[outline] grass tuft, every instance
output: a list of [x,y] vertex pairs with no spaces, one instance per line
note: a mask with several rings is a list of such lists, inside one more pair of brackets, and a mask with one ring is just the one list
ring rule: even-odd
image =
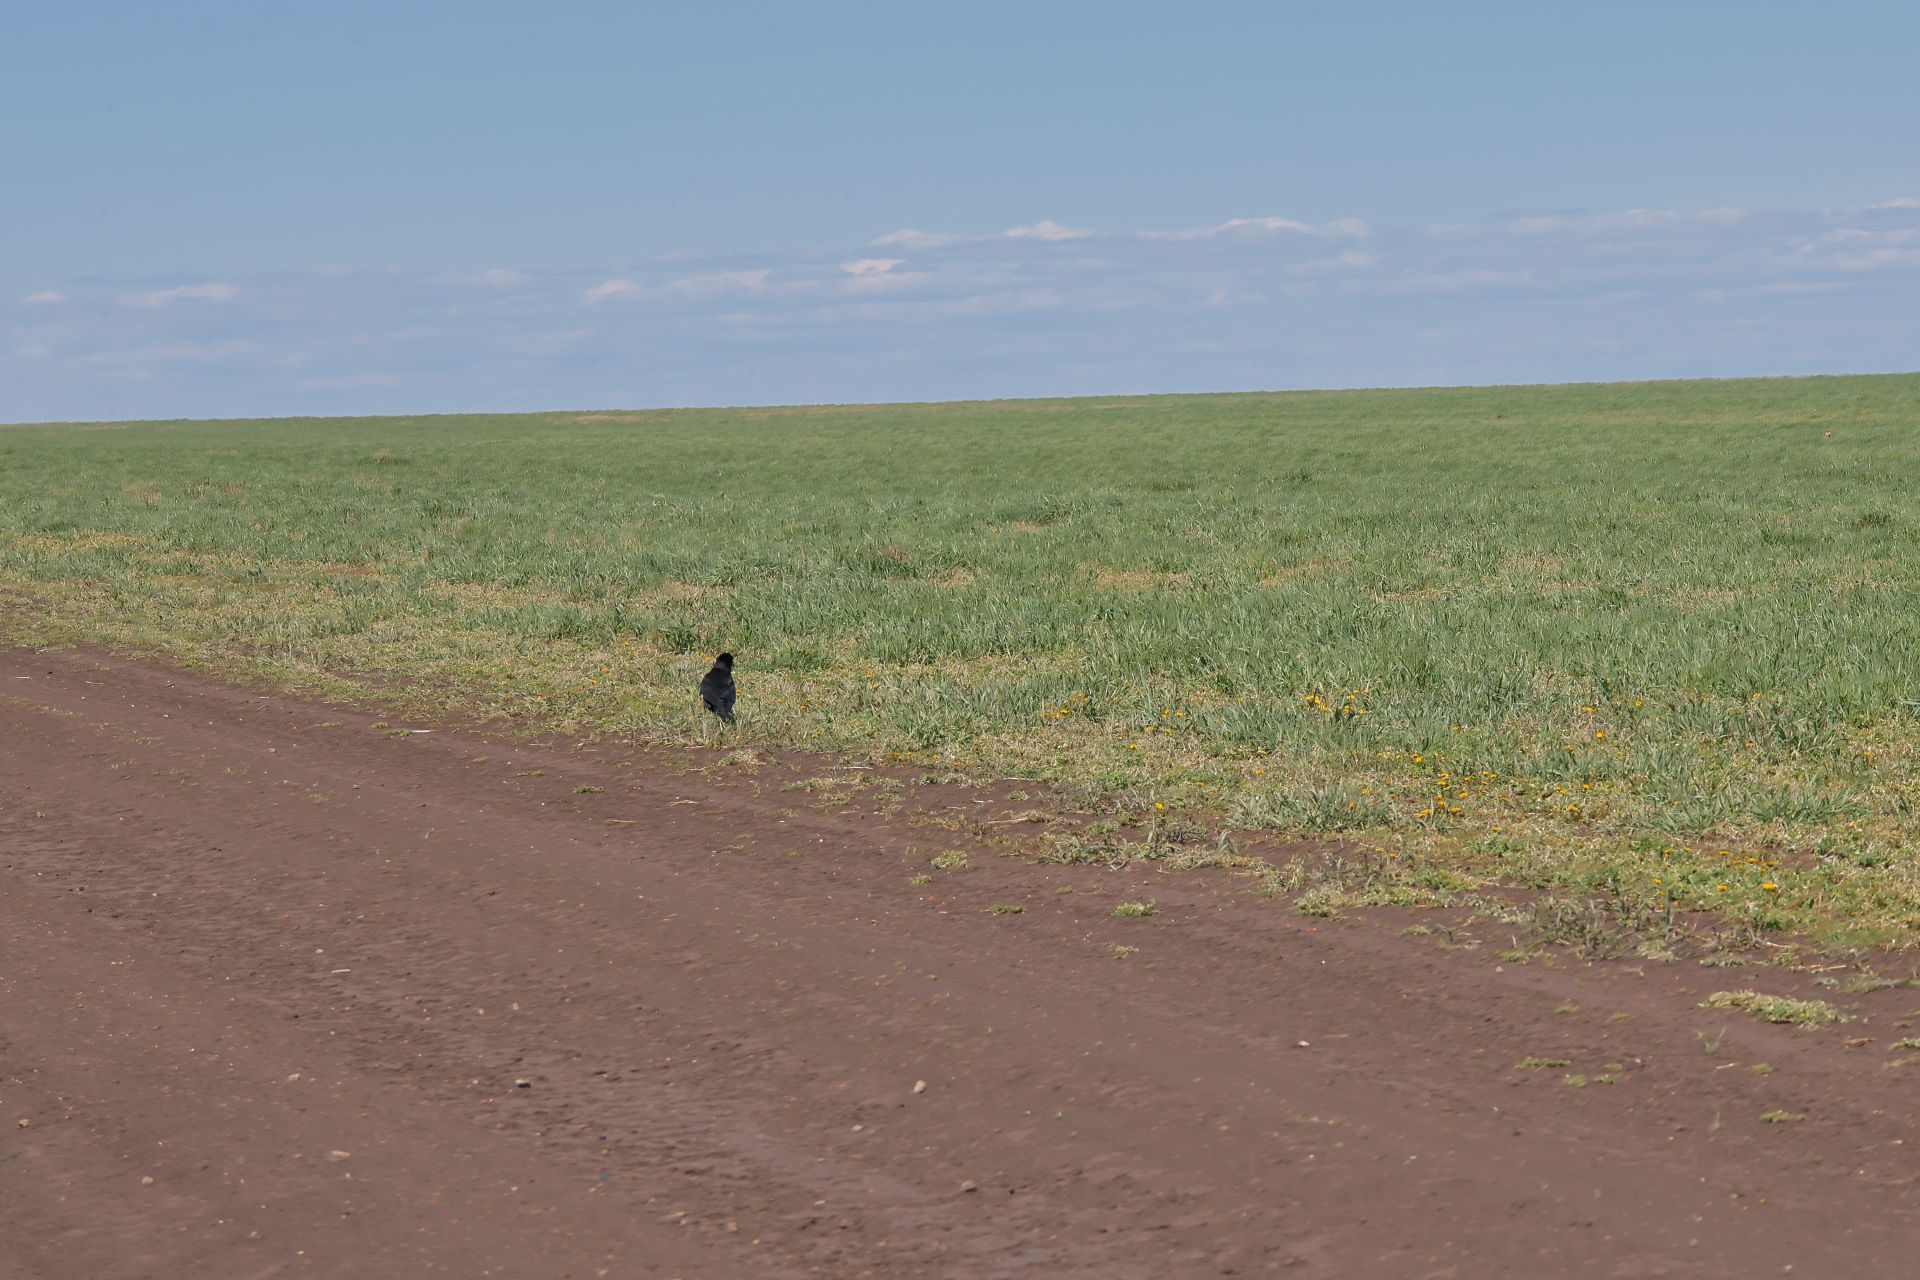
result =
[[1744,1011],[1769,1022],[1813,1028],[1851,1020],[1848,1016],[1826,1001],[1767,995],[1749,990],[1716,992],[1709,996],[1699,1007],[1713,1009],[1734,1009]]

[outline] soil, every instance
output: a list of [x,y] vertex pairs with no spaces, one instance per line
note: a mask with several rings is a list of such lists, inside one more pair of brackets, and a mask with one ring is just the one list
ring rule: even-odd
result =
[[[1913,1067],[1892,1047],[1920,992],[1901,987],[1848,997],[1776,968],[1514,962],[1401,931],[1408,919],[1314,920],[1222,873],[1034,865],[962,835],[1024,806],[1001,791],[803,789],[828,763],[546,738],[528,742],[225,686],[183,671],[100,652],[0,650],[0,1273],[23,1280],[203,1277],[1088,1277],[1910,1277],[1920,1226]],[[1697,1007],[1711,990],[1744,987],[1833,998],[1856,1019],[1809,1032]],[[971,847],[967,870],[930,871],[933,853]],[[1156,914],[1117,919],[1115,905],[1148,899]]]

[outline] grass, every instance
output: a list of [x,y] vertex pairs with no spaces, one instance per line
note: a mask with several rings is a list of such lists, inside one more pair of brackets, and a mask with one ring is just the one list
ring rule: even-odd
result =
[[1158,914],[1158,908],[1156,902],[1137,902],[1121,903],[1114,908],[1112,915],[1119,918],[1143,918]]
[[1762,994],[1753,990],[1715,992],[1700,1004],[1702,1008],[1742,1010],[1766,1021],[1812,1028],[1849,1020],[1845,1014],[1828,1002]]
[[368,689],[421,714],[446,709],[527,724],[695,741],[706,728],[690,691],[714,651],[740,654],[741,739],[863,752],[945,773],[1009,774],[1058,784],[1159,824],[1232,825],[1347,839],[1475,877],[1574,891],[1624,887],[1680,910],[1706,908],[1846,946],[1920,941],[1920,613],[1911,606],[1920,582],[1920,375],[1861,378],[599,414],[18,427],[0,430],[0,627],[17,642],[99,639],[335,695]]

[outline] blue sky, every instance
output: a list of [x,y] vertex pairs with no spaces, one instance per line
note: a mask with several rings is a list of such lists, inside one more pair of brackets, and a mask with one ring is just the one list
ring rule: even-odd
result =
[[752,403],[1868,371],[1920,368],[1920,6],[1905,4],[1186,3],[866,4],[212,4],[7,5],[0,64],[0,421]]

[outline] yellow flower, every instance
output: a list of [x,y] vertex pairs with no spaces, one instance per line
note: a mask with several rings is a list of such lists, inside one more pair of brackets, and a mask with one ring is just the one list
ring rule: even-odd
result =
[[1594,736],[1595,740],[1604,740],[1606,735],[1604,731],[1595,731]]
[[1164,811],[1166,806],[1163,802],[1156,802],[1155,807],[1156,811]]
[[1778,892],[1778,885],[1770,881],[1761,883],[1760,888],[1769,892]]

